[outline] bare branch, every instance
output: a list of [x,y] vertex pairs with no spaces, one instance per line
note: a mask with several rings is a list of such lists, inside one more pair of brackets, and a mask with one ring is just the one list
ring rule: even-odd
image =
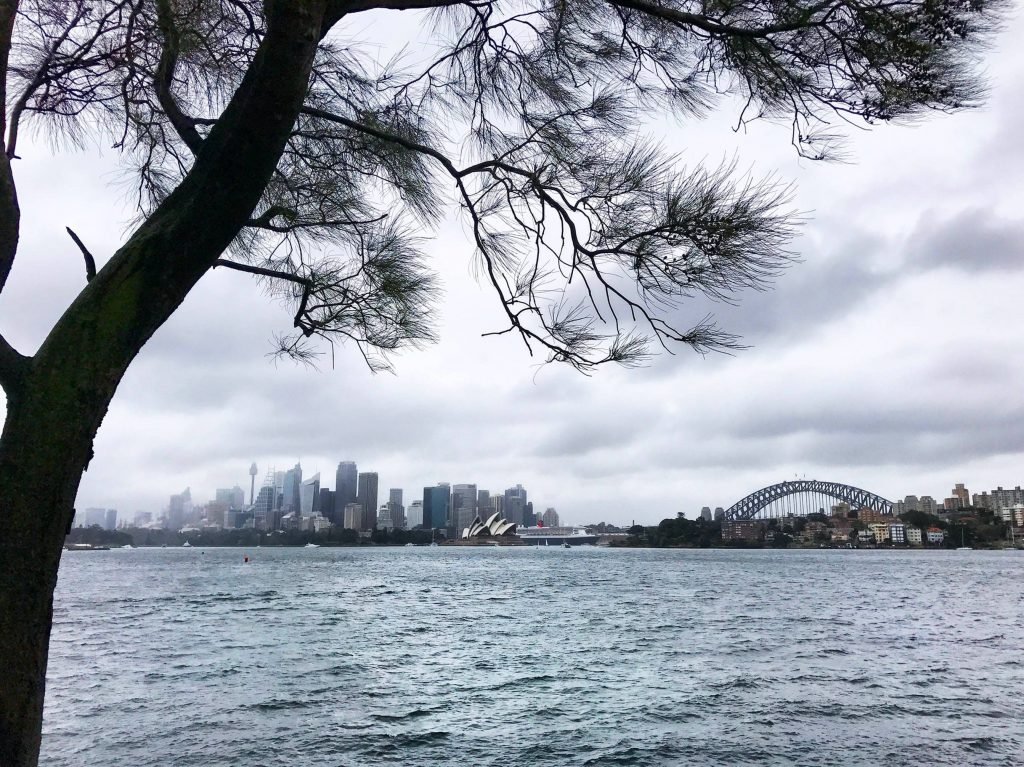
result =
[[75,232],[70,227],[66,227],[67,232],[81,251],[85,261],[87,282],[89,282],[96,276],[96,263],[94,258],[83,242]]

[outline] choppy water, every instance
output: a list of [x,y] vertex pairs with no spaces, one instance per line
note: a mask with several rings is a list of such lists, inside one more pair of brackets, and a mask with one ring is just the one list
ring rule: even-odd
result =
[[1020,765],[1024,756],[1024,552],[672,551],[591,549],[263,549],[246,566],[242,550],[145,550],[65,553],[57,595],[42,760],[51,766],[280,765],[736,765]]

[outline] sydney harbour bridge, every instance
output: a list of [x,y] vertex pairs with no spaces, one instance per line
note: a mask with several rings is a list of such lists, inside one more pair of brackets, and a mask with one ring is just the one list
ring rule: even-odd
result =
[[759,489],[743,498],[726,510],[725,515],[726,520],[745,520],[757,518],[773,518],[789,516],[803,516],[823,511],[826,515],[837,502],[848,503],[851,509],[867,509],[886,514],[892,513],[893,503],[869,491],[841,483],[813,480],[795,480],[780,483]]

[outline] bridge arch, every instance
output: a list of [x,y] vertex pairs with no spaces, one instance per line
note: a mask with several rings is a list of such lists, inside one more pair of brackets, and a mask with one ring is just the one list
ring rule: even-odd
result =
[[852,509],[867,508],[878,512],[892,514],[893,504],[884,498],[868,491],[852,486],[839,483],[815,480],[795,480],[780,483],[760,489],[743,498],[728,509],[725,514],[727,520],[746,520],[755,518],[760,512],[773,503],[789,496],[802,494],[826,496],[849,504]]

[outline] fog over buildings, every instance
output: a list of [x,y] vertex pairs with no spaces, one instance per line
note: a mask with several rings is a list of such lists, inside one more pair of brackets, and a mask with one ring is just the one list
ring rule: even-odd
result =
[[[160,512],[183,515],[194,497],[213,500],[219,488],[249,488],[249,463],[257,459],[256,506],[265,470],[274,466],[290,504],[301,511],[305,484],[317,472],[336,491],[331,514],[342,520],[354,503],[367,520],[379,514],[383,488],[420,489],[443,477],[501,494],[514,478],[544,505],[571,520],[652,523],[679,510],[727,507],[751,490],[798,475],[855,484],[896,501],[912,492],[942,498],[954,480],[979,488],[1019,485],[1024,456],[1024,336],[1014,299],[1024,291],[1024,147],[1018,137],[1024,113],[1024,21],[1015,18],[987,59],[992,91],[984,109],[952,116],[935,115],[914,126],[880,126],[869,132],[847,129],[849,165],[800,161],[789,144],[789,126],[758,122],[734,132],[740,105],[727,106],[683,129],[662,121],[650,127],[691,164],[736,161],[741,172],[796,182],[792,206],[807,215],[796,249],[800,259],[769,293],[744,295],[739,306],[694,301],[680,312],[692,320],[710,312],[751,347],[732,356],[662,355],[642,370],[606,369],[589,378],[531,357],[516,336],[479,337],[504,327],[500,307],[485,285],[476,281],[465,226],[451,215],[426,246],[445,286],[436,308],[439,344],[397,356],[395,375],[371,375],[352,346],[325,353],[317,370],[267,359],[274,333],[292,325],[288,309],[265,297],[255,279],[219,269],[208,274],[130,368],[99,432],[77,502],[78,509]],[[21,250],[0,307],[8,339],[23,352],[32,352],[85,280],[79,254],[63,227],[73,227],[101,263],[115,251],[131,218],[113,151],[52,149],[27,137],[19,145],[18,181],[23,213]],[[380,469],[380,481],[363,489],[338,465],[340,455]],[[433,514],[432,500],[405,498],[406,515]],[[505,492],[506,516],[527,514],[527,500]],[[435,493],[460,496],[456,484]]]

